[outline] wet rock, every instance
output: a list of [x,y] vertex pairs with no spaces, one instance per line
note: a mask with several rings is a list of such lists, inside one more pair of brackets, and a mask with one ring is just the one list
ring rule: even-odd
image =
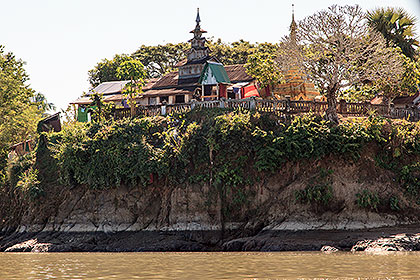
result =
[[246,241],[246,239],[236,239],[232,240],[223,244],[222,247],[224,251],[234,251],[232,252],[238,251],[242,251],[242,249]]
[[365,240],[357,242],[351,249],[352,252],[360,251],[371,252],[394,251],[420,251],[420,234],[399,234],[388,237],[384,237],[374,240]]
[[38,239],[31,239],[14,245],[6,249],[5,252],[48,252],[52,244],[50,243],[38,243]]
[[335,247],[325,245],[325,246],[322,247],[320,251],[323,252],[328,253],[337,252],[340,250]]

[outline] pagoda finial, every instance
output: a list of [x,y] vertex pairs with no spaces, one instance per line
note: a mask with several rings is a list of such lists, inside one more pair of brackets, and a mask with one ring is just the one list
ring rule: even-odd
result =
[[292,4],[292,21],[294,21],[294,4]]
[[197,12],[196,21],[198,25],[200,22],[201,22],[199,12],[199,8],[197,8]]
[[206,33],[206,31],[202,30],[200,26],[201,18],[200,20],[199,9],[198,7],[197,9],[196,24],[195,29],[190,32],[191,33],[193,33],[195,38],[201,38],[202,33]]
[[294,4],[292,4],[292,21],[290,27],[290,37],[293,42],[296,42],[296,33],[297,25],[294,18]]

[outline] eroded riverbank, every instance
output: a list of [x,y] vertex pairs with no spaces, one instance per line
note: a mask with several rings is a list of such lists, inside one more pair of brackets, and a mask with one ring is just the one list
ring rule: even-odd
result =
[[108,233],[100,232],[79,232],[65,233],[61,232],[15,233],[3,234],[0,238],[0,251],[17,252],[140,252],[149,251],[154,252],[183,251],[267,251],[320,251],[323,246],[330,246],[342,251],[348,251],[352,249],[356,251],[415,251],[420,250],[420,238],[416,234],[420,232],[420,225],[409,225],[411,226],[389,227],[360,230],[339,230],[277,231],[270,230],[262,231],[257,234],[238,238],[242,233],[233,231],[222,235],[221,231],[147,231]]

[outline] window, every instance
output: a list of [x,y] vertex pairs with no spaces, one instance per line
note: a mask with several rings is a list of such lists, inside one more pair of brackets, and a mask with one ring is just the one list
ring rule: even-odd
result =
[[175,103],[185,103],[185,95],[176,95],[175,98]]
[[160,99],[160,103],[163,103],[165,101],[167,105],[169,102],[169,97],[167,96],[161,96]]
[[152,105],[156,105],[157,103],[157,98],[155,97],[149,97],[149,103],[147,104]]
[[208,96],[212,95],[212,87],[213,89],[212,85],[204,85],[204,96]]
[[227,92],[228,96],[228,99],[236,99],[236,95],[234,91],[229,91]]

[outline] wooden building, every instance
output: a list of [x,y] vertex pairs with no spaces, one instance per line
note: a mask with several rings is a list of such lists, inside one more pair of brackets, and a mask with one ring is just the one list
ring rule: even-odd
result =
[[[193,99],[200,100],[209,100],[221,98],[234,99],[246,98],[252,96],[259,96],[256,80],[247,73],[243,64],[229,65],[223,65],[215,57],[211,57],[209,48],[206,45],[206,40],[203,34],[207,32],[201,28],[199,10],[197,10],[196,23],[195,27],[191,32],[194,37],[188,41],[192,45],[186,54],[186,58],[176,65],[177,70],[166,74],[160,78],[148,80],[146,84],[142,89],[143,91],[136,99],[137,105],[157,105],[165,102],[166,104],[187,103]],[[128,108],[126,98],[122,92],[128,81],[115,81],[102,83],[93,89],[85,96],[70,103],[74,105],[79,121],[88,121],[89,117],[88,108],[92,102],[90,97],[94,92],[102,93],[104,98],[104,102],[114,102],[117,107],[124,107]]]

